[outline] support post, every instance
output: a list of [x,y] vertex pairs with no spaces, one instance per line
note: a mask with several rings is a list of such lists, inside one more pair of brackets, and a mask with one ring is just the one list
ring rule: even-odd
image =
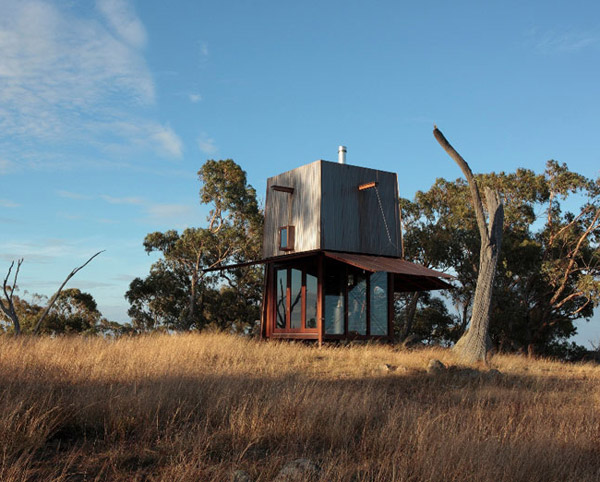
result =
[[318,346],[321,347],[323,342],[324,328],[323,305],[324,301],[323,292],[324,277],[323,268],[323,255],[319,252],[317,262],[317,320],[318,338]]

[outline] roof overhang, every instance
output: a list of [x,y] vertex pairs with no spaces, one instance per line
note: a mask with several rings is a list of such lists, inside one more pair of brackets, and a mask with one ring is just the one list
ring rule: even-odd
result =
[[321,253],[326,257],[367,271],[374,272],[384,271],[394,274],[394,286],[396,292],[413,291],[423,291],[454,288],[443,279],[454,279],[451,275],[430,269],[418,264],[412,263],[400,258],[389,257],[350,253],[316,250],[306,252],[289,254],[255,261],[211,268],[204,270],[205,272],[232,269],[259,264],[266,264],[310,257]]

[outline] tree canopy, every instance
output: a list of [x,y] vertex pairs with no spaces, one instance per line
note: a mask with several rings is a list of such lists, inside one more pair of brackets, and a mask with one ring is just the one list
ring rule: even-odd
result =
[[175,230],[149,233],[144,240],[144,247],[147,253],[158,252],[162,256],[152,267],[147,278],[134,278],[126,295],[130,305],[129,313],[136,327],[143,330],[160,328],[177,330],[198,329],[211,325],[225,326],[252,322],[257,318],[262,276],[259,268],[251,267],[230,271],[220,276],[205,270],[231,263],[242,263],[260,257],[263,216],[258,204],[254,188],[247,183],[246,173],[231,159],[217,161],[208,160],[197,173],[201,183],[200,202],[210,206],[206,227],[190,227],[180,233]]
[[[574,321],[581,318],[589,319],[600,300],[600,195],[600,182],[570,171],[566,165],[552,160],[548,162],[544,174],[537,174],[527,169],[519,169],[512,173],[495,173],[476,175],[479,186],[495,188],[503,194],[505,213],[503,246],[494,287],[494,302],[490,332],[494,345],[503,350],[527,350],[533,353],[564,355],[571,347],[566,340],[575,333]],[[401,199],[405,227],[405,247],[407,255],[412,259],[438,269],[451,270],[457,277],[456,288],[448,293],[459,315],[456,325],[459,330],[465,330],[469,318],[477,276],[479,253],[477,226],[467,184],[462,178],[454,181],[438,179],[429,191],[417,193],[413,201]]]

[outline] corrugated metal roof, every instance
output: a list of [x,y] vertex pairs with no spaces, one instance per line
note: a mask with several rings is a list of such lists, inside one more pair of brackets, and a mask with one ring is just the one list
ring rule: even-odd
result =
[[324,251],[325,256],[372,272],[383,271],[399,274],[413,276],[422,276],[451,279],[454,278],[450,275],[427,268],[421,265],[415,264],[399,258],[394,258],[359,254]]
[[226,266],[221,266],[204,270],[211,271],[230,269],[246,266],[305,258],[322,253],[328,258],[372,272],[384,271],[395,274],[394,287],[396,292],[411,291],[418,291],[444,289],[453,288],[450,284],[439,278],[453,279],[454,277],[399,258],[339,252],[314,250],[307,252],[290,254],[249,262]]

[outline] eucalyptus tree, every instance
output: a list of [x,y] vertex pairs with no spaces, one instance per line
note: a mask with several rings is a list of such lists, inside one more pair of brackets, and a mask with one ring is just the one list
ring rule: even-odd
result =
[[488,215],[487,222],[484,210],[484,206],[477,183],[470,168],[466,162],[450,144],[439,130],[434,126],[434,136],[443,148],[458,165],[467,179],[471,196],[473,208],[475,212],[480,239],[479,264],[470,322],[467,330],[454,347],[455,351],[466,361],[485,361],[489,343],[489,336],[488,331],[494,281],[497,263],[501,248],[504,211],[502,202],[498,191],[489,188],[485,188],[485,198]]
[[[599,182],[570,171],[566,165],[549,160],[544,173],[537,174],[527,168],[514,171],[475,175],[478,186],[500,190],[503,195],[504,213],[502,250],[497,265],[490,316],[489,334],[496,347],[503,350],[565,356],[570,348],[566,341],[575,333],[574,320],[589,319],[600,300],[599,209]],[[468,184],[463,178],[451,181],[439,178],[427,192],[417,192],[414,201],[402,200],[407,257],[439,269],[451,269],[457,278],[454,289],[446,292],[460,315],[454,330],[464,332],[471,317],[478,274],[479,256],[478,227]]]
[[[132,317],[134,324],[147,327],[162,324],[174,329],[201,328],[216,317],[208,312],[216,303],[208,299],[216,297],[224,290],[217,289],[218,280],[216,273],[206,271],[229,262],[240,263],[259,258],[263,217],[257,201],[255,189],[247,183],[246,173],[232,159],[215,161],[209,159],[198,172],[198,177],[202,184],[200,190],[200,202],[210,206],[206,227],[190,227],[180,233],[175,230],[149,233],[144,240],[144,247],[147,253],[158,252],[163,257],[152,266],[150,275],[146,279],[136,278],[131,284],[126,296],[131,306],[129,313]],[[239,303],[251,303],[255,300],[249,293],[249,286],[255,288],[261,284],[261,278],[254,267],[244,270],[238,269],[228,275],[226,281],[235,292]]]

